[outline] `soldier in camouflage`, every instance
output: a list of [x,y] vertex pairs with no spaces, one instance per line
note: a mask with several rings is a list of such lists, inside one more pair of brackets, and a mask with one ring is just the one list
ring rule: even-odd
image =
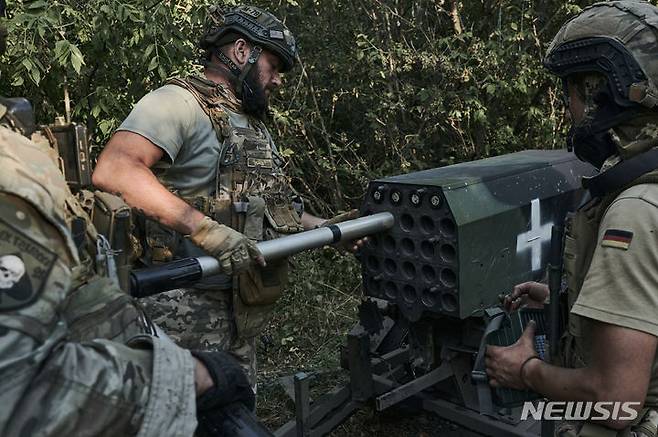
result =
[[305,212],[283,170],[284,163],[263,121],[271,92],[281,85],[281,73],[291,70],[297,58],[295,38],[282,22],[266,11],[251,6],[241,6],[224,13],[217,5],[209,9],[209,26],[201,41],[204,75],[175,79],[141,99],[104,149],[93,176],[94,184],[109,192],[120,193],[127,203],[145,213],[141,228],[145,264],[154,264],[177,258],[209,254],[219,259],[224,273],[199,284],[193,289],[170,291],[149,299],[146,307],[157,323],[181,346],[230,351],[242,362],[255,388],[256,374],[255,337],[265,324],[287,280],[287,260],[265,265],[254,242],[315,227],[325,222]]
[[[610,408],[610,419],[604,422],[561,422],[556,428],[556,436],[658,436],[658,322],[658,8],[644,1],[628,0],[593,4],[564,25],[550,45],[545,62],[546,68],[563,79],[572,125],[567,141],[579,158],[592,164],[601,170],[597,176],[582,181],[591,196],[567,222],[564,250],[566,292],[562,293],[566,324],[559,348],[559,356],[551,358],[552,364],[541,361],[534,348],[534,326],[530,326],[515,345],[508,347],[488,347],[486,362],[490,385],[532,390],[552,400],[571,401],[633,402],[637,418],[623,420]],[[548,297],[547,285],[532,282],[518,285],[504,303],[513,310],[523,303],[540,308]]]
[[[253,408],[253,394],[244,374],[235,361],[226,354],[188,351],[176,346],[168,340],[149,335],[150,327],[139,308],[110,281],[93,273],[83,241],[76,241],[71,234],[72,223],[86,216],[73,197],[56,165],[54,151],[44,144],[32,142],[14,130],[16,120],[10,116],[10,108],[0,104],[0,200],[0,404],[0,435],[119,435],[168,436],[192,435],[197,427],[196,414],[211,414],[229,403],[242,402]],[[6,30],[0,25],[0,47],[4,47]],[[89,225],[86,233],[92,238],[95,230]]]

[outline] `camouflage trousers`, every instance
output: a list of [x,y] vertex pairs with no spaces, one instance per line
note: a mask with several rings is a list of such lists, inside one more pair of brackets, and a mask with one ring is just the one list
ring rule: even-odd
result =
[[232,307],[230,290],[176,289],[149,297],[141,300],[146,312],[157,325],[178,345],[184,348],[194,350],[223,351],[231,353],[238,361],[246,373],[255,393],[256,390],[256,357],[255,338],[244,339],[237,336]]

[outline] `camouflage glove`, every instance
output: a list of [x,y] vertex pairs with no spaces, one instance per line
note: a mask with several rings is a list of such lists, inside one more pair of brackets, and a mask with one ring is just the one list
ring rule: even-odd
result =
[[255,405],[255,395],[244,372],[238,363],[229,353],[222,352],[191,351],[192,355],[204,364],[208,371],[215,385],[197,398],[197,413],[209,412],[237,402],[244,404],[250,411],[254,409]]
[[262,255],[255,243],[250,240],[244,235],[224,225],[220,224],[208,217],[205,217],[201,224],[195,232],[189,236],[192,242],[219,260],[223,272],[229,275],[243,271],[250,267],[256,258]]

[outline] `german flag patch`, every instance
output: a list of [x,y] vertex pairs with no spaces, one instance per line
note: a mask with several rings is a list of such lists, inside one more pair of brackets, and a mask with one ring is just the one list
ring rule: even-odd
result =
[[618,249],[628,250],[633,237],[633,233],[632,232],[616,229],[607,229],[603,237],[601,245],[607,247],[620,248]]

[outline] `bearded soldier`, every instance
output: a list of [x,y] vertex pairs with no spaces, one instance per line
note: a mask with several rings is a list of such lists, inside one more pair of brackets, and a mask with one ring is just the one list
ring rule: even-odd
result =
[[[555,401],[632,402],[638,414],[635,420],[615,419],[614,413],[607,422],[561,423],[557,428],[557,436],[656,436],[658,420],[658,362],[656,356],[658,335],[658,160],[658,9],[645,1],[612,1],[593,5],[565,24],[550,45],[545,61],[546,68],[562,79],[572,123],[568,141],[579,158],[602,170],[597,176],[583,181],[591,196],[568,221],[564,251],[567,291],[563,295],[568,313],[563,315],[566,324],[560,345],[560,354],[549,364],[539,359],[533,345],[534,326],[530,326],[515,346],[488,348],[486,364],[491,385],[533,390]],[[542,306],[548,295],[547,287],[537,282],[518,285],[506,301],[507,308],[516,308],[522,300],[533,306]]]
[[120,194],[129,205],[142,211],[145,216],[142,228],[145,251],[144,261],[148,264],[168,261],[174,258],[210,254],[220,261],[224,274],[196,286],[195,290],[176,290],[156,296],[147,306],[157,323],[181,345],[193,348],[208,348],[231,351],[243,363],[253,384],[256,378],[254,338],[261,330],[287,279],[287,260],[266,265],[254,242],[316,227],[324,221],[303,211],[303,206],[282,170],[283,161],[263,121],[271,93],[281,85],[281,74],[291,69],[298,57],[295,38],[282,22],[268,12],[251,6],[240,6],[223,14],[219,7],[210,7],[210,26],[200,42],[205,67],[203,75],[175,79],[141,99],[105,147],[93,176],[94,184],[107,191]]
[[[202,431],[210,429],[207,417],[212,417],[227,404],[242,402],[253,409],[254,396],[246,377],[236,362],[225,353],[190,352],[152,334],[152,327],[139,308],[110,279],[97,276],[86,244],[98,236],[86,215],[69,190],[48,145],[34,143],[23,136],[30,131],[12,109],[13,99],[1,99],[0,108],[0,206],[0,405],[0,435],[105,435],[180,436],[194,434],[199,414]],[[0,27],[0,48],[4,48],[6,31]],[[4,12],[4,1],[0,1],[0,12]]]

